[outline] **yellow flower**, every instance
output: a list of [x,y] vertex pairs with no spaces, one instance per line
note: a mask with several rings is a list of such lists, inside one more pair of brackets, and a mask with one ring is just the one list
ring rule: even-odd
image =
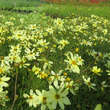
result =
[[8,85],[7,81],[11,80],[10,79],[9,77],[3,76],[4,77],[0,77],[0,87],[8,87]]
[[71,64],[74,65],[78,66],[77,65],[77,62],[75,60],[71,60]]
[[68,41],[63,39],[64,40],[61,40],[57,43],[59,44],[58,48],[61,50],[67,45],[70,43]]
[[86,76],[82,76],[84,83],[85,84],[90,88],[95,89],[94,87],[97,85],[91,82],[91,78],[90,77],[86,78],[84,77]]
[[47,73],[43,73],[40,75],[42,79],[44,79],[48,77],[48,74]]
[[70,82],[71,80],[68,76],[66,79],[67,82]]
[[38,50],[41,54],[44,50],[44,48],[38,48]]
[[57,26],[62,26],[63,24],[64,23],[62,19],[58,18],[56,19],[54,20],[56,21],[54,21]]
[[41,93],[40,91],[36,89],[36,93],[39,101],[39,105],[41,105],[41,110],[46,110],[48,103],[48,93],[47,95],[48,92],[44,90],[43,89]]
[[101,69],[96,66],[93,66],[92,71],[94,73],[97,75],[101,75],[99,74],[101,71]]
[[77,54],[74,55],[70,52],[69,52],[65,55],[67,56],[67,60],[64,61],[69,65],[67,65],[67,69],[75,73],[80,73],[80,69],[79,66],[82,66],[83,63],[83,59],[81,58],[82,57]]
[[75,52],[79,52],[79,48],[75,48]]
[[34,106],[32,107],[37,107],[38,103],[39,105],[39,100],[37,95],[34,93],[32,89],[31,88],[29,96],[28,94],[26,94],[22,95],[25,97],[23,98],[27,98],[26,102],[28,103],[30,107]]
[[70,105],[71,104],[70,101],[67,96],[69,92],[67,91],[69,90],[62,88],[57,89],[59,90],[55,89],[58,88],[54,85],[56,88],[52,87],[54,86],[49,86],[49,101],[51,102],[51,106],[52,110],[55,110],[58,104],[59,104],[59,107],[63,110],[64,110],[64,105]]
[[0,66],[0,74],[3,73],[3,70]]
[[33,66],[32,70],[36,75],[40,73],[41,70],[38,66],[37,68],[34,64],[34,68]]
[[53,47],[56,48],[56,45],[54,43]]
[[48,33],[53,34],[53,29],[52,28],[48,28],[47,31]]

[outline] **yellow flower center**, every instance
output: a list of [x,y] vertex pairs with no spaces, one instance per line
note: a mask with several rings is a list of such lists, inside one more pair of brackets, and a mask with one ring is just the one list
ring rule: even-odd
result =
[[91,84],[91,82],[88,82],[89,87]]
[[72,65],[77,65],[76,61],[74,60],[72,60]]
[[6,100],[7,99],[10,97],[6,96]]
[[2,68],[0,68],[0,75],[3,71]]
[[0,77],[0,82],[1,84],[2,80]]
[[31,96],[29,96],[29,99],[33,99],[33,97]]
[[80,58],[77,59],[80,61],[82,61],[82,59]]
[[17,67],[19,66],[19,63],[14,63],[14,66]]
[[18,38],[22,36],[21,34],[17,34],[17,36]]
[[52,79],[53,78],[48,78],[48,81],[51,81]]
[[32,26],[32,29],[35,29],[36,27],[37,26]]
[[60,95],[58,94],[56,94],[55,97],[55,99],[58,99],[56,100],[60,99]]
[[15,53],[17,50],[17,48],[14,48]]
[[15,56],[14,55],[13,60],[16,60],[17,57]]
[[42,101],[43,99],[43,104],[46,104],[47,100],[46,96],[45,98],[44,96],[43,98]]
[[68,73],[64,72],[64,76],[67,76],[67,74]]
[[60,21],[58,22],[59,26],[62,22]]
[[68,77],[67,79],[66,77],[66,81],[69,82],[72,80]]
[[67,87],[68,88],[72,88],[72,86],[68,84]]
[[55,73],[55,78],[58,79],[58,75],[56,74]]

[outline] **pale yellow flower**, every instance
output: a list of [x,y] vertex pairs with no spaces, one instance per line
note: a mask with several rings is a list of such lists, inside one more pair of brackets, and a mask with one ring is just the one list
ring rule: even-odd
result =
[[80,64],[82,67],[83,62],[83,59],[77,54],[74,55],[70,52],[69,52],[65,55],[67,56],[67,60],[64,61],[68,64],[68,65],[67,69],[75,73],[80,73],[80,67],[79,69]]
[[38,67],[37,67],[34,65],[32,69],[32,70],[37,76],[40,72],[42,70]]
[[32,89],[31,88],[29,96],[28,94],[26,94],[22,95],[25,97],[23,98],[27,98],[26,102],[28,103],[30,107],[34,106],[32,107],[37,107],[38,103],[39,105],[39,100],[37,95],[34,93]]
[[10,79],[9,77],[3,76],[4,77],[0,77],[0,87],[8,87],[8,85],[7,81],[11,80]]
[[[70,105],[71,104],[70,101],[67,96],[68,95],[68,91],[66,88],[65,90],[62,88],[57,89],[59,90],[56,89],[52,86],[50,86],[49,89],[49,102],[51,102],[51,106],[53,109],[54,110],[56,109],[58,103],[60,107],[62,110],[64,110],[64,105]],[[58,87],[57,86],[57,88],[58,88]]]
[[96,66],[93,66],[92,71],[93,73],[100,76],[101,69]]

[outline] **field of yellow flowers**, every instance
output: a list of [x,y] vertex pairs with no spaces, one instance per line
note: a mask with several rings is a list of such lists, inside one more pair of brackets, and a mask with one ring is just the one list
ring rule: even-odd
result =
[[[54,19],[43,14],[39,14],[38,17],[41,21],[37,22],[31,22],[32,18],[29,22],[28,15],[22,16],[7,16],[4,14],[0,14],[0,110],[93,110],[97,104],[101,104],[104,110],[109,110],[110,106],[110,21],[104,18],[93,15],[88,17],[78,16],[73,14],[71,17],[62,18],[56,18]],[[98,110],[102,110],[100,106]],[[31,18],[31,14],[29,17]]]

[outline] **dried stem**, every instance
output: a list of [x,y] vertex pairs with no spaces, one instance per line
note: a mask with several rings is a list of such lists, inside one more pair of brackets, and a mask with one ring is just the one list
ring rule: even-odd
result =
[[15,103],[17,99],[17,93],[16,95],[17,86],[16,88],[17,84],[18,75],[18,71],[16,71],[15,83],[14,90],[14,99],[11,107],[10,110],[13,110]]

